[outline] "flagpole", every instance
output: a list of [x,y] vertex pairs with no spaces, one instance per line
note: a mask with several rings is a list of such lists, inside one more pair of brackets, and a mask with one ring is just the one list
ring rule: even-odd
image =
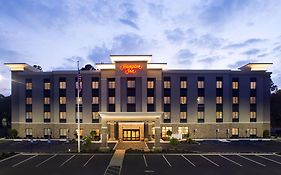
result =
[[79,154],[80,152],[80,106],[79,108],[80,104],[80,95],[79,97],[80,93],[80,81],[79,77],[80,79],[79,75],[80,77],[79,72],[79,61],[77,61],[78,70],[77,81],[78,82],[77,85],[77,97],[78,97],[77,101],[78,105],[77,106],[78,110],[77,108],[78,114],[77,112],[77,117],[78,123],[77,121],[78,125],[77,133],[78,139],[78,147],[77,149]]

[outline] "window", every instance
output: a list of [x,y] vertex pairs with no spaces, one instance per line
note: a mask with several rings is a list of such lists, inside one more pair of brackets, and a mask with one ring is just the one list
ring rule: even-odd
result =
[[250,89],[256,89],[256,82],[250,82]]
[[81,112],[76,112],[76,119],[78,119],[78,113],[79,115],[79,119],[81,120],[83,117],[83,112],[79,111]]
[[238,97],[234,97],[232,98],[233,104],[238,104],[239,102],[239,101]]
[[50,119],[50,112],[44,112],[44,119]]
[[219,97],[216,97],[216,104],[222,104],[223,98],[221,96],[217,96]]
[[32,112],[26,112],[26,119],[32,119]]
[[239,84],[238,81],[233,81],[232,84],[232,89],[238,89],[239,88]]
[[204,119],[204,112],[202,111],[198,111],[197,114],[198,119]]
[[188,134],[188,132],[189,134],[188,127],[178,127],[178,134]]
[[198,97],[197,100],[198,104],[204,104],[204,97]]
[[180,88],[187,88],[187,81],[183,80],[184,81],[180,81],[180,86],[181,84]]
[[46,136],[50,136],[51,134],[51,129],[49,128],[44,128],[44,135]]
[[66,83],[67,82],[63,81],[58,82],[60,83],[60,89],[66,89]]
[[26,136],[32,136],[33,132],[32,134],[32,128],[26,128]]
[[28,97],[26,99],[26,104],[32,104],[32,98]]
[[147,97],[147,104],[154,104],[154,97]]
[[99,104],[99,97],[92,97],[92,104]]
[[180,119],[187,119],[187,112],[180,112]]
[[198,88],[204,88],[204,81],[200,81],[202,80],[198,81]]
[[239,128],[232,128],[232,131],[231,129],[232,136],[238,136],[239,134]]
[[98,89],[99,87],[99,82],[97,81],[92,81],[92,89]]
[[170,119],[170,112],[164,112],[164,119]]
[[170,104],[170,97],[164,97],[164,104]]
[[[83,136],[83,130],[84,129],[80,128],[80,134],[79,132],[80,136]],[[78,134],[79,131],[76,127],[76,133]]]
[[239,117],[239,112],[232,112],[232,118],[234,119],[238,119]]
[[221,89],[223,85],[222,86],[222,81],[216,81],[216,87],[217,89]]
[[114,89],[115,87],[115,81],[109,81],[108,84],[108,88],[110,89]]
[[60,136],[67,136],[68,130],[69,129],[64,128],[62,129],[60,129],[59,133],[60,131]]
[[180,104],[186,104],[187,102],[187,98],[185,97],[180,97]]
[[250,97],[250,104],[256,104],[256,97]]
[[50,90],[50,86],[51,86],[50,82],[45,82],[44,85],[44,89],[46,90]]
[[[80,79],[80,85],[79,86],[80,90],[81,90],[83,86],[83,83]],[[76,89],[78,89],[78,81],[76,81],[75,84]]]
[[135,104],[135,96],[128,96],[127,98],[128,104]]
[[252,112],[254,111],[250,112],[250,118],[252,119],[256,119],[256,112]]
[[109,100],[109,104],[115,104],[115,97],[109,97],[108,100]]
[[32,83],[30,82],[26,82],[26,90],[32,90]]
[[127,87],[130,88],[135,88],[135,80],[128,80],[127,83]]
[[154,81],[147,81],[147,88],[149,89],[153,89],[154,87]]
[[172,133],[172,127],[162,127],[162,137],[168,137],[167,132],[167,131],[171,131]]
[[50,104],[50,98],[48,97],[44,97],[44,104]]
[[78,100],[79,104],[82,104],[83,102],[83,98],[81,97],[77,98],[79,97],[76,97],[76,104]]
[[60,115],[60,119],[66,119],[66,112],[61,112],[59,113]]
[[255,128],[250,128],[249,133],[250,135],[255,136],[257,135],[257,129]]
[[165,90],[166,88],[170,88],[170,81],[164,81],[164,86]]
[[66,97],[60,97],[60,104],[66,104]]
[[216,119],[222,119],[223,117],[223,112],[219,111],[217,112],[216,113]]
[[92,119],[99,119],[99,113],[97,112],[92,112]]

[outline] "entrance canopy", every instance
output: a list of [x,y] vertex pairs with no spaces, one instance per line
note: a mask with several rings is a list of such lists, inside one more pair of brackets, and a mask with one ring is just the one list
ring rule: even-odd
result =
[[119,121],[152,121],[159,120],[161,117],[163,113],[164,112],[99,112],[101,119],[107,121],[112,121],[110,120]]

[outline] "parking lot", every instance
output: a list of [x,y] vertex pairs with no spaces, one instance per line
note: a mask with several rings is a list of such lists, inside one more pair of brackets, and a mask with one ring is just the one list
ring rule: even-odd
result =
[[[245,154],[233,154],[227,153],[229,154],[126,154],[121,171],[121,175],[144,174],[202,174],[244,174],[248,173],[277,175],[277,174],[281,175],[281,156],[276,154],[258,153],[260,154]],[[103,175],[111,159],[112,154],[30,154],[22,153],[0,161],[0,174],[11,175],[20,174],[24,172],[24,174],[30,174],[51,175],[64,174]]]

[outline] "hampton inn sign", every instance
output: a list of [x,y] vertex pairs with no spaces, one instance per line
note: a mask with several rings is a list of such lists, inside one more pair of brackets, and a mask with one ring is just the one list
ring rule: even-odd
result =
[[121,70],[126,74],[136,74],[138,70],[144,69],[143,68],[141,65],[137,64],[125,64],[120,66],[120,70]]

